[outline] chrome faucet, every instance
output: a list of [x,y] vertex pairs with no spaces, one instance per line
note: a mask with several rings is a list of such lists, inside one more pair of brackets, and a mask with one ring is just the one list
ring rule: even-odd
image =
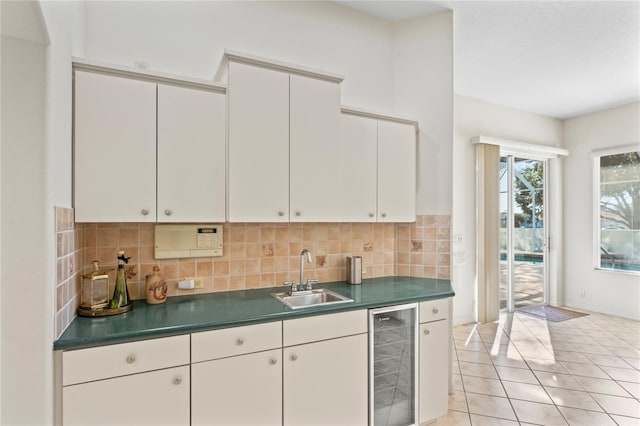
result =
[[283,284],[286,286],[290,286],[289,295],[298,294],[310,294],[312,289],[312,284],[320,282],[316,279],[308,279],[306,285],[303,284],[304,276],[304,266],[305,254],[308,263],[312,263],[312,256],[310,251],[306,249],[302,249],[300,256],[300,280],[299,284],[296,284],[295,280],[285,281]]
[[[312,261],[312,256],[310,251],[306,249],[301,250],[300,259],[300,273],[299,290],[303,290],[304,268],[304,259],[306,253],[307,261],[309,263],[313,262]],[[305,290],[311,290],[311,284],[307,283]]]

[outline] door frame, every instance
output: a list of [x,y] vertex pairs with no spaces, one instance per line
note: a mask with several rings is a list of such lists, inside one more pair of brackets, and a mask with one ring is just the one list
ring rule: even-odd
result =
[[479,256],[476,260],[476,321],[483,322],[489,322],[497,320],[499,316],[498,285],[491,285],[497,271],[491,271],[495,262],[482,252],[487,235],[487,231],[484,217],[491,213],[484,208],[492,201],[484,198],[488,195],[490,199],[494,191],[486,188],[485,184],[490,174],[484,163],[482,145],[491,145],[500,147],[500,151],[511,151],[520,155],[548,160],[547,165],[547,183],[553,178],[553,184],[547,187],[548,198],[547,211],[547,231],[550,237],[547,241],[548,260],[547,264],[549,289],[547,293],[549,297],[549,304],[553,306],[562,306],[563,302],[562,286],[561,279],[563,274],[562,267],[562,165],[558,158],[568,156],[570,151],[559,147],[478,135],[470,139],[471,143],[478,146],[476,153],[476,244]]

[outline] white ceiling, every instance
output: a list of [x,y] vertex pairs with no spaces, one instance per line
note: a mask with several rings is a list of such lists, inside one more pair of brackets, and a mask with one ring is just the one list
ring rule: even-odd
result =
[[640,0],[628,1],[337,1],[342,4],[393,21],[397,21],[452,9],[454,13],[454,77],[455,93],[473,98],[543,115],[564,119],[640,100]]

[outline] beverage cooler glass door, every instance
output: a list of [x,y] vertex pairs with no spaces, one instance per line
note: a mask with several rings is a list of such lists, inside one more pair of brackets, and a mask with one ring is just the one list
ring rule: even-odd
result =
[[418,424],[417,389],[417,362],[418,356],[417,335],[418,329],[417,304],[407,304],[387,308],[371,309],[369,314],[370,328],[370,383],[370,424],[376,426],[405,426]]

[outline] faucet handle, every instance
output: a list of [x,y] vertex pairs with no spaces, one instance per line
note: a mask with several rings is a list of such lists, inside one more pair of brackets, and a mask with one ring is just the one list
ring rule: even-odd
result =
[[298,287],[295,281],[294,280],[290,280],[288,281],[284,281],[283,284],[285,286],[290,286],[291,288],[291,292],[296,292],[298,289]]
[[319,280],[317,279],[308,279],[307,282],[306,286],[306,290],[312,290],[312,285],[315,284],[319,283]]

